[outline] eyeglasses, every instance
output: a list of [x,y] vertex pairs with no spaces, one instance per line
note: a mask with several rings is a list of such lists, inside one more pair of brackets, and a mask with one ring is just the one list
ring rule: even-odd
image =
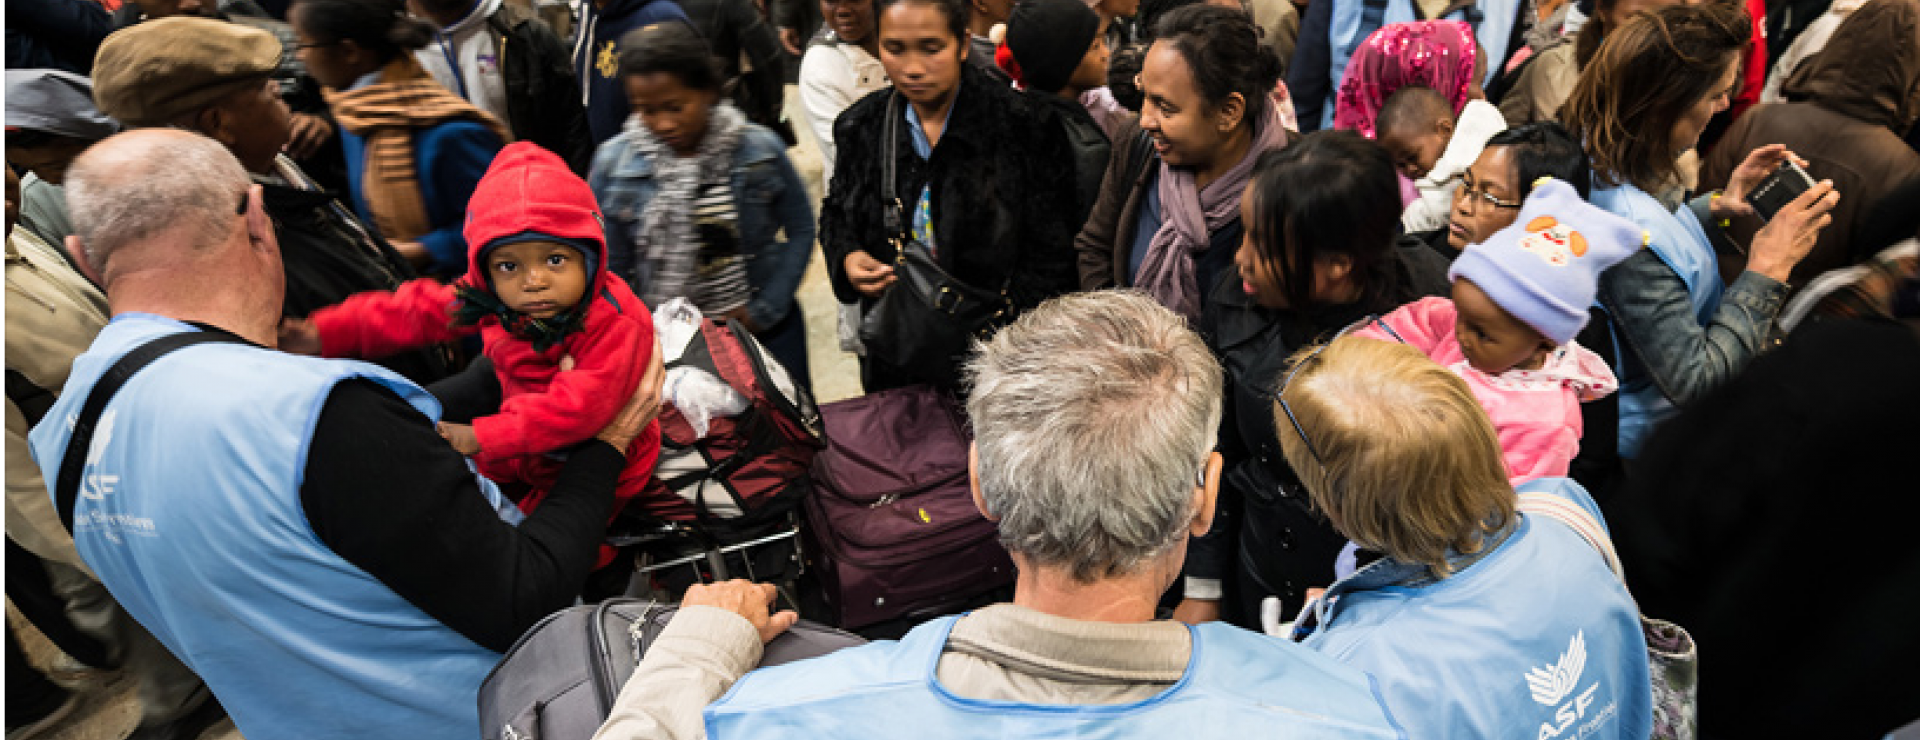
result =
[[1331,339],[1315,348],[1310,354],[1296,361],[1276,390],[1267,395],[1278,404],[1316,464],[1324,466],[1324,462],[1285,398],[1284,394],[1294,378],[1307,366],[1317,359],[1331,341]]
[[1357,329],[1376,323],[1397,341],[1406,341],[1388,325],[1378,321],[1378,315],[1370,315],[1345,327],[1313,349],[1311,353],[1297,360],[1289,370],[1277,389],[1265,395],[1278,404],[1316,464],[1324,466],[1322,458],[1284,397],[1286,390],[1297,376],[1334,342]]
[[1501,200],[1487,191],[1484,184],[1477,185],[1469,172],[1465,171],[1453,178],[1456,184],[1455,198],[1464,197],[1468,199],[1468,203],[1476,205],[1487,204],[1495,208],[1518,209],[1522,207],[1522,203]]

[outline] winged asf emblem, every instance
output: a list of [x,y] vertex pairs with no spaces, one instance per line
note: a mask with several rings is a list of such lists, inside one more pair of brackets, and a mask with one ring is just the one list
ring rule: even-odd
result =
[[1573,637],[1567,649],[1554,664],[1530,669],[1525,676],[1533,699],[1542,705],[1555,706],[1573,690],[1581,675],[1587,656],[1583,629]]

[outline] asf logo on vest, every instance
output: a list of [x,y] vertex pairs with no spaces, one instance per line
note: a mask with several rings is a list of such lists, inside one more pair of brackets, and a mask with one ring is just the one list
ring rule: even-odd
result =
[[[98,472],[98,467],[107,447],[112,440],[114,425],[117,415],[117,410],[108,410],[101,415],[95,429],[95,433],[89,445],[84,466],[87,473],[83,475],[79,492],[80,496],[89,500],[99,501],[112,492],[118,481],[118,476],[104,475]],[[76,420],[70,419],[69,425],[70,431]]]
[[1575,694],[1588,658],[1583,630],[1576,633],[1556,663],[1532,668],[1524,675],[1532,697],[1538,703],[1555,709],[1553,715],[1541,724],[1536,740],[1553,740],[1561,737],[1578,724],[1578,732],[1569,736],[1576,739],[1590,736],[1615,714],[1617,705],[1610,703],[1597,711],[1591,711],[1599,686],[1598,679]]
[[[101,415],[88,449],[78,493],[79,497],[93,501],[104,501],[107,495],[115,493],[121,477],[102,473],[99,469],[107,447],[112,442],[117,411],[109,410]],[[115,544],[123,544],[121,536],[128,533],[154,537],[157,533],[154,523],[150,518],[111,513],[97,509],[89,512],[80,512],[76,504],[74,528],[76,534],[83,530],[97,529],[104,538]],[[68,418],[69,431],[75,425],[76,419]]]

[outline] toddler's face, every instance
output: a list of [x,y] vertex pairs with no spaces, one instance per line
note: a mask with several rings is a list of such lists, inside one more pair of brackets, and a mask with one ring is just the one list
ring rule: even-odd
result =
[[1088,90],[1104,86],[1107,82],[1110,51],[1106,43],[1106,21],[1102,20],[1092,44],[1070,77],[1068,85],[1072,89]]
[[1450,138],[1448,132],[1436,126],[1413,131],[1385,130],[1378,132],[1378,143],[1389,152],[1400,172],[1412,180],[1419,180],[1430,172],[1444,152]]
[[1477,286],[1462,277],[1454,282],[1451,295],[1457,310],[1456,335],[1466,359],[1476,369],[1492,376],[1514,369],[1532,370],[1542,366],[1547,356],[1556,348],[1554,344],[1530,326],[1516,318],[1500,307]]
[[495,294],[511,309],[537,319],[547,319],[572,308],[582,300],[590,282],[583,256],[573,247],[553,241],[527,241],[498,246],[486,255],[486,266]]

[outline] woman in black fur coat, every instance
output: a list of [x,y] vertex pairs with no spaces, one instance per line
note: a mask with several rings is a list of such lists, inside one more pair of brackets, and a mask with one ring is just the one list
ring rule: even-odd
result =
[[[1005,289],[1012,310],[1002,320],[1076,288],[1074,238],[1072,153],[1029,100],[968,64],[967,4],[958,0],[882,0],[879,19],[880,58],[893,85],[856,102],[835,122],[836,174],[821,211],[821,244],[836,293],[843,302],[858,300],[867,308],[894,284],[897,253],[884,219],[885,207],[897,197],[902,207],[901,229],[912,243],[930,248],[938,264],[961,282],[990,291]],[[863,381],[868,392],[922,382],[951,386],[956,372],[928,378],[872,358],[862,358]],[[896,173],[890,197],[883,181],[886,157],[894,159]],[[955,368],[967,348],[955,347]],[[888,126],[889,111],[900,119]]]

